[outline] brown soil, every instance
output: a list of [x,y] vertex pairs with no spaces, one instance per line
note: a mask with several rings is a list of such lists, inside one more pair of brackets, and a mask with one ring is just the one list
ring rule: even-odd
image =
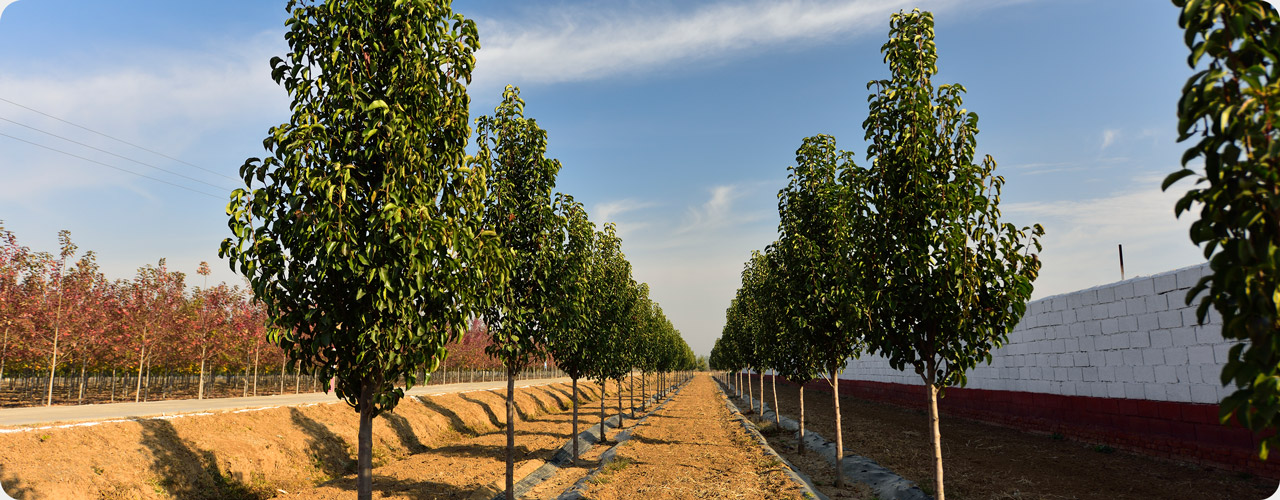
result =
[[[1109,449],[1096,444],[1057,439],[1050,435],[1036,434],[945,415],[940,419],[947,498],[960,499],[1005,499],[1020,498],[1067,499],[1189,499],[1222,498],[1257,499],[1269,497],[1276,489],[1276,482]],[[915,482],[926,492],[932,493],[933,479],[926,415],[922,411],[841,396],[841,407],[845,453],[863,455]],[[831,393],[809,389],[805,394],[807,430],[819,432],[828,439],[835,439]],[[798,417],[798,397],[796,385],[779,382],[777,395],[783,416]],[[774,448],[796,464],[794,441],[776,433],[770,440]],[[808,467],[805,471],[825,484],[830,484],[832,468],[819,458],[817,470]],[[765,386],[767,401],[772,405],[773,397],[769,384]]]
[[[22,499],[133,498],[225,499],[286,497],[299,498],[348,498],[354,495],[355,440],[358,423],[357,415],[345,404],[334,403],[165,419],[145,419],[88,426],[0,434],[0,480],[9,494]],[[503,478],[505,405],[498,390],[404,399],[395,412],[385,414],[374,420],[375,498],[467,498],[474,490]],[[546,456],[569,438],[570,384],[517,389],[516,408],[525,421],[517,423],[517,467]],[[584,400],[599,398],[598,385],[579,381]]]
[[766,457],[738,424],[731,422],[721,396],[707,375],[697,375],[666,407],[650,416],[620,448],[615,461],[607,466],[587,492],[587,497],[598,500],[671,498],[676,499],[711,498],[758,499],[800,498],[800,489],[787,477],[782,463]]

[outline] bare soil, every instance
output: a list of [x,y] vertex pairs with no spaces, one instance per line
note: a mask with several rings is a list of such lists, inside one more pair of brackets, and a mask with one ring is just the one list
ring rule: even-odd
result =
[[[0,478],[7,493],[20,499],[168,499],[348,498],[354,496],[355,448],[358,417],[346,404],[336,403],[156,419],[144,419],[87,426],[0,434]],[[505,403],[500,391],[477,391],[403,400],[397,409],[374,420],[375,498],[466,498],[476,489],[503,477]],[[541,452],[561,446],[569,436],[570,385],[564,384],[517,389],[516,406],[523,421],[516,424],[520,464],[536,459]],[[600,390],[595,384],[579,381],[583,399],[598,399]]]
[[[946,492],[949,499],[1204,499],[1208,498],[1263,499],[1276,492],[1277,482],[1115,450],[1098,443],[1084,443],[1044,434],[1032,433],[942,414],[941,427]],[[932,495],[933,478],[926,416],[923,411],[841,396],[841,407],[845,453],[866,456],[917,484]],[[835,439],[832,392],[808,389],[805,396],[807,430],[819,432],[828,439]],[[773,448],[819,481],[819,489],[838,499],[825,489],[834,480],[833,469],[823,460],[805,460],[795,455],[795,441],[783,433],[775,433],[769,438]],[[777,388],[778,404],[784,416],[798,418],[798,386],[780,381]],[[772,388],[765,383],[766,402],[773,404]]]
[[784,472],[785,465],[765,455],[741,426],[731,421],[722,396],[708,375],[697,375],[667,406],[653,414],[635,430],[631,438],[620,446],[615,461],[607,466],[587,492],[589,498],[600,500],[641,499],[768,499],[801,498],[800,489]]

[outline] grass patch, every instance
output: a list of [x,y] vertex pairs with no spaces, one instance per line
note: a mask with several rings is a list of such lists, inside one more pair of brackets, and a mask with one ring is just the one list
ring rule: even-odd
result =
[[625,468],[635,462],[631,459],[626,457],[617,457],[602,468],[600,473],[595,476],[591,481],[595,484],[608,484],[612,481],[611,475]]

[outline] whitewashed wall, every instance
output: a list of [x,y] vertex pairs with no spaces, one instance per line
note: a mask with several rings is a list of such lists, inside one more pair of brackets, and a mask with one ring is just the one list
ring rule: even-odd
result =
[[[1221,317],[1213,310],[1204,326],[1196,323],[1195,307],[1185,305],[1186,293],[1209,267],[1205,264],[1046,298],[1028,304],[1028,312],[1009,337],[1007,345],[994,351],[991,365],[980,365],[969,372],[968,388],[1085,396],[1204,403],[1216,403],[1230,391],[1218,381],[1230,344],[1221,338]],[[883,357],[865,357],[851,362],[840,378],[920,385],[920,377],[913,372],[894,371]]]

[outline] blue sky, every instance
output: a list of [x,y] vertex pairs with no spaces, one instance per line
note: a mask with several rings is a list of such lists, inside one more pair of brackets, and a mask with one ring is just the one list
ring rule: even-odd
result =
[[[757,0],[618,2],[594,1],[518,2],[479,0],[457,2],[453,8],[478,22],[482,46],[471,92],[473,117],[492,112],[506,83],[521,86],[527,113],[549,132],[549,153],[563,162],[558,188],[585,202],[594,222],[617,222],[635,272],[697,353],[709,353],[749,252],[776,238],[777,194],[804,136],[830,134],[865,163],[866,82],[888,76],[878,50],[886,39],[889,13],[918,6],[935,12],[940,72],[934,83],[961,83],[969,89],[964,106],[980,115],[979,153],[993,155],[1007,181],[1001,206],[1008,221],[1021,225],[1041,222],[1048,231],[1036,299],[1119,280],[1116,244],[1124,244],[1128,278],[1199,263],[1201,256],[1185,235],[1190,220],[1173,218],[1174,194],[1159,192],[1159,181],[1176,167],[1184,147],[1176,143],[1176,101],[1189,74],[1175,7],[1164,1],[1108,0],[1017,1]],[[153,155],[0,100],[0,133],[198,190],[186,190],[0,136],[0,220],[28,246],[54,251],[58,229],[69,229],[80,248],[95,250],[109,277],[130,277],[137,268],[166,256],[171,267],[192,274],[202,259],[213,263],[214,280],[239,281],[215,253],[228,233],[223,209],[240,163],[260,154],[266,130],[288,118],[288,96],[270,80],[268,59],[284,53],[284,1],[226,0],[221,2],[20,0],[0,12],[0,97],[184,161]],[[125,159],[56,138],[15,122],[114,153]]]

